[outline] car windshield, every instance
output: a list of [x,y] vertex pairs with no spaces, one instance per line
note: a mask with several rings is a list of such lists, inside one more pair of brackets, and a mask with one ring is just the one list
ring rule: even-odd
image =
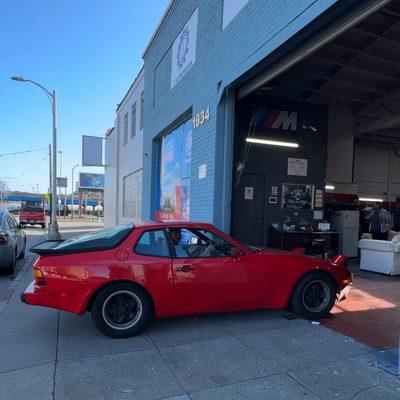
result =
[[98,231],[94,233],[86,234],[69,239],[52,248],[55,250],[64,250],[68,251],[85,250],[98,250],[112,248],[118,245],[124,240],[133,229],[134,225],[130,224],[128,225],[122,225]]
[[24,207],[22,211],[25,212],[39,212],[43,213],[43,208],[39,207]]

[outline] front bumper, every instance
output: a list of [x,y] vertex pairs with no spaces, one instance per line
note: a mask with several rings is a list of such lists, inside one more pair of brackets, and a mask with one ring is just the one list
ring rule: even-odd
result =
[[345,300],[348,296],[351,289],[351,284],[349,284],[340,291],[337,296],[337,301],[339,302]]

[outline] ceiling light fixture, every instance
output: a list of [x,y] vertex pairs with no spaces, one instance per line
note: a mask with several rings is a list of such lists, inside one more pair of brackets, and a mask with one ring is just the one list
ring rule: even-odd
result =
[[249,143],[259,144],[275,146],[287,147],[294,148],[298,148],[299,144],[298,143],[286,142],[271,140],[256,138],[246,138],[246,142]]
[[375,198],[359,198],[359,201],[368,202],[383,202],[383,199]]

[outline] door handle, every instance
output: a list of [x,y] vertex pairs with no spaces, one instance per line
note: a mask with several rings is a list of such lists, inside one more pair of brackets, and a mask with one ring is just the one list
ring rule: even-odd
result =
[[176,271],[179,272],[188,272],[193,271],[196,269],[189,265],[184,265],[181,267],[176,268]]

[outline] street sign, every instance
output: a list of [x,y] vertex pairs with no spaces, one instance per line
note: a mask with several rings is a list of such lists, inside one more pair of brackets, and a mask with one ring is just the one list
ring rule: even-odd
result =
[[57,177],[56,180],[56,186],[60,188],[67,188],[68,184],[68,182],[67,177]]

